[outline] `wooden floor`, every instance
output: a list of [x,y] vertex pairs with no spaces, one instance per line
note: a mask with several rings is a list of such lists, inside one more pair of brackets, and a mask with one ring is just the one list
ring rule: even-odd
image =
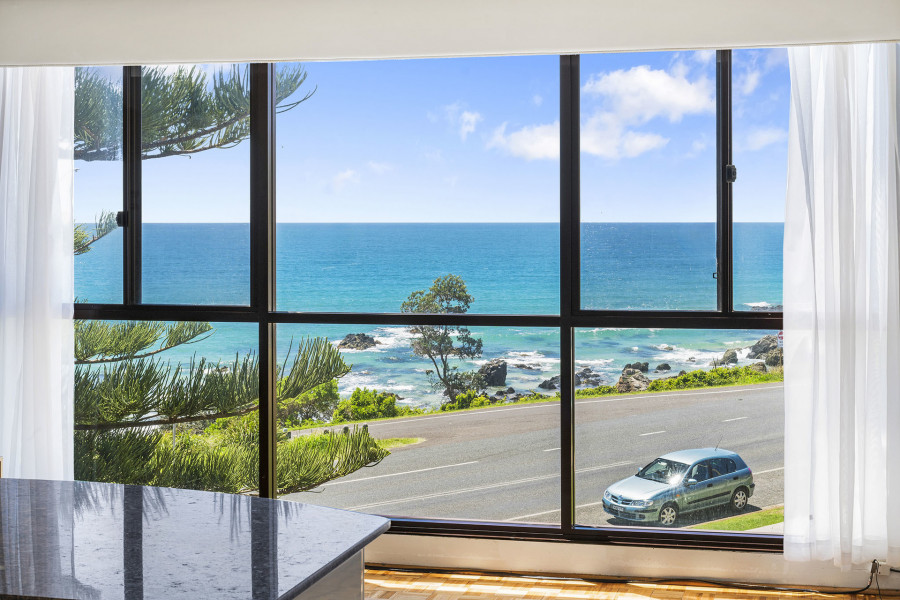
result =
[[797,598],[850,600],[851,595],[831,595],[789,592],[761,592],[717,587],[662,585],[634,583],[598,584],[580,581],[507,577],[472,574],[438,573],[409,573],[367,569],[365,573],[365,600],[485,600],[489,599],[510,600],[522,599],[535,600],[569,599],[640,600],[652,599],[675,600],[748,600]]

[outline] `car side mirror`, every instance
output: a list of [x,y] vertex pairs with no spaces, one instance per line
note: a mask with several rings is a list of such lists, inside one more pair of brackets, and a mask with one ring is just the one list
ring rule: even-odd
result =
[[696,484],[697,482],[697,480],[693,478],[690,478],[685,481],[685,483],[686,485],[691,486]]

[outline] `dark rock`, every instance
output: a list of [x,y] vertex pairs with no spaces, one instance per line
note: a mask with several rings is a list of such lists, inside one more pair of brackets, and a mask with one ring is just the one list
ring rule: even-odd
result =
[[541,382],[538,386],[539,388],[549,390],[554,390],[558,388],[560,384],[561,378],[559,375],[556,375],[547,380]]
[[667,363],[662,363],[658,365],[657,364],[656,370],[659,371],[667,371],[671,370],[671,366]]
[[584,367],[583,369],[575,373],[574,378],[576,386],[584,385],[585,386],[595,386],[599,385],[603,378],[601,374],[595,372],[589,367]]
[[766,335],[752,345],[747,356],[748,359],[754,359],[759,358],[765,361],[765,355],[771,351],[778,348],[777,339],[775,335]]
[[776,348],[767,353],[765,360],[765,364],[770,367],[783,367],[783,350],[780,348]]
[[738,357],[737,353],[735,349],[727,349],[724,354],[721,361],[722,364],[736,364],[738,361]]
[[634,362],[636,363],[626,364],[623,369],[623,374],[626,369],[634,369],[645,373],[649,371],[649,362]]
[[372,337],[364,333],[352,333],[345,336],[345,337],[338,345],[339,348],[346,348],[356,350],[365,350],[374,347],[378,342]]
[[695,362],[696,360],[696,358],[692,356],[687,359],[687,362]]
[[783,312],[783,305],[764,305],[762,306],[751,306],[750,309],[751,311],[762,312]]
[[618,381],[616,386],[618,393],[623,393],[639,391],[645,391],[648,387],[651,381],[642,372],[630,369],[628,374],[623,374]]
[[481,366],[478,373],[483,379],[485,386],[493,387],[494,386],[503,386],[506,384],[507,368],[507,364],[505,360],[497,358],[491,360],[487,363]]
[[763,373],[767,372],[766,366],[764,362],[757,362],[750,365],[749,366],[752,370]]
[[678,374],[678,376],[682,376],[687,374],[687,371],[683,370],[681,370]]
[[499,397],[504,396],[505,396],[507,392],[503,389],[498,389],[500,390],[496,390],[494,395]]
[[514,369],[515,368],[523,370],[536,371],[541,370],[539,366],[530,365],[522,363],[519,363],[512,365]]
[[509,387],[506,389],[506,393],[509,394],[515,394],[516,392],[514,388],[513,387]]

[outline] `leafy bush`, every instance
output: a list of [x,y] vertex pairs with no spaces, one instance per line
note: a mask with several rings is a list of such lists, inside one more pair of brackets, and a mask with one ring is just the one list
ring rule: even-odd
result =
[[488,406],[491,404],[490,400],[486,395],[480,394],[477,390],[471,389],[463,393],[456,395],[453,402],[449,402],[444,404],[440,407],[442,411],[447,411],[460,410],[470,408]]
[[304,422],[328,420],[338,406],[340,400],[337,379],[332,380],[294,398],[279,399],[278,406],[278,422],[280,428],[294,428],[299,426]]
[[580,398],[601,396],[615,394],[619,393],[615,386],[599,386],[595,388],[577,389],[575,392],[576,398]]
[[406,406],[398,406],[396,402],[397,398],[396,394],[363,388],[356,388],[349,399],[340,401],[332,416],[332,422],[338,423],[423,414],[424,411]]
[[783,381],[783,371],[771,371],[763,373],[755,370],[748,366],[729,368],[716,368],[709,370],[695,370],[673,378],[653,380],[650,384],[647,391],[663,391],[732,385],[752,384],[779,381]]

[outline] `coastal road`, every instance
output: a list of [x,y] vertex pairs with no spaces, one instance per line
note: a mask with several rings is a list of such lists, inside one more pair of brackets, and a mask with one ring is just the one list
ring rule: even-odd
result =
[[[282,498],[385,515],[418,517],[544,523],[559,523],[560,451],[559,403],[540,403],[375,422],[368,427],[375,438],[424,438],[422,443],[395,448],[381,463],[325,484],[313,491],[287,495]],[[739,453],[753,470],[756,487],[749,509],[783,503],[783,385],[777,383],[747,386],[577,400],[575,412],[576,522],[585,525],[623,525],[627,524],[604,513],[600,502],[605,487],[632,474],[656,457],[673,450],[719,446]],[[683,526],[728,515],[720,510],[683,519]]]

